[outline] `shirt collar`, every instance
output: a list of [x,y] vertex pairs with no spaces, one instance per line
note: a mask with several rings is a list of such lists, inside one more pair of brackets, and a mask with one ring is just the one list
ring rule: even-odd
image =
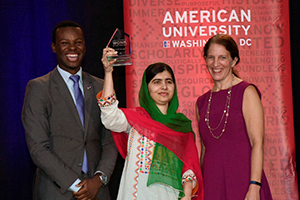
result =
[[[67,82],[70,80],[71,79],[69,79],[72,74],[66,71],[59,67],[59,65],[57,65],[57,67],[58,71],[66,83]],[[80,77],[80,82],[82,82],[82,68],[81,66],[78,72],[74,75],[79,75]]]

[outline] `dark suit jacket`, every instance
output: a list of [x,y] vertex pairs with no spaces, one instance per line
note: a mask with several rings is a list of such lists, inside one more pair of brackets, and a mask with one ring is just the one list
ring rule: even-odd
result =
[[[113,141],[111,133],[105,129],[101,122],[100,115],[100,110],[97,104],[96,95],[103,88],[103,80],[95,77],[83,72],[83,84],[85,100],[85,132],[83,129],[75,104],[67,87],[63,79],[56,68],[53,71],[41,77],[31,80],[27,85],[22,114],[22,120],[25,131],[27,144],[33,161],[37,166],[34,187],[34,199],[52,199],[54,200],[71,199],[73,195],[68,189],[75,180],[81,176],[81,172],[84,149],[86,149],[87,153],[89,168],[89,176],[93,177],[95,171],[100,170],[110,177],[114,169],[117,156],[117,150]],[[99,199],[110,199],[108,187],[102,187],[98,195]]]

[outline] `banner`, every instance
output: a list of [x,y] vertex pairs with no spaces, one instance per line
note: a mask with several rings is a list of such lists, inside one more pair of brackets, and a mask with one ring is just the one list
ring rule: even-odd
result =
[[[203,58],[203,48],[207,40],[212,36],[219,33],[231,35],[239,46],[241,61],[236,67],[241,78],[246,81],[255,84],[261,91],[265,117],[265,134],[264,169],[270,185],[272,194],[275,200],[299,199],[295,163],[294,133],[292,95],[290,50],[289,27],[289,2],[281,0],[209,0],[205,1],[187,0],[124,0],[124,10],[125,32],[131,35],[133,66],[126,66],[126,77],[127,107],[133,107],[138,105],[138,94],[144,69],[150,64],[156,62],[164,62],[170,65],[174,70],[178,88],[178,93],[180,104],[179,111],[183,113],[193,121],[193,129],[197,134],[197,125],[195,117],[195,102],[198,97],[212,88],[213,84]],[[197,144],[200,152],[200,141],[197,137]]]

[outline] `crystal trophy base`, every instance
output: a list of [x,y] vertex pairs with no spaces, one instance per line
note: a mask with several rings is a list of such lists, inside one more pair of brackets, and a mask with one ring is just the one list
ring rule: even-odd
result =
[[109,56],[107,57],[108,61],[116,59],[116,62],[111,65],[113,66],[117,66],[130,65],[132,64],[132,60],[130,56],[131,55],[121,55],[117,56]]

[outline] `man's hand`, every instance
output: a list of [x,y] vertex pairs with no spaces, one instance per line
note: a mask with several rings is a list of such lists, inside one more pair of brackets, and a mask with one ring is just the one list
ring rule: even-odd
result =
[[102,186],[103,184],[100,180],[100,179],[97,175],[90,179],[85,179],[75,186],[81,187],[80,189],[77,193],[73,192],[75,198],[79,200],[94,200],[98,198],[96,197],[99,190]]

